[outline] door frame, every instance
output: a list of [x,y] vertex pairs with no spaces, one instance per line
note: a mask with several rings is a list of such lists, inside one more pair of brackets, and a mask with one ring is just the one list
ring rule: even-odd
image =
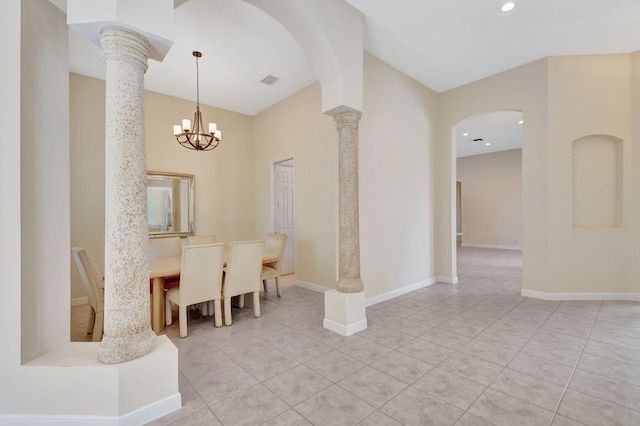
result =
[[[277,191],[276,172],[277,165],[290,164],[295,172],[297,168],[296,165],[295,156],[290,156],[277,161],[273,161],[271,165],[271,216],[271,222],[270,226],[272,232],[276,232],[277,213],[276,210]],[[295,192],[291,201],[293,204],[293,213],[292,217],[294,234],[295,234],[296,212],[295,204],[296,202]],[[293,244],[292,248],[294,255],[292,264],[295,272],[296,259],[295,252],[295,238],[286,244]]]

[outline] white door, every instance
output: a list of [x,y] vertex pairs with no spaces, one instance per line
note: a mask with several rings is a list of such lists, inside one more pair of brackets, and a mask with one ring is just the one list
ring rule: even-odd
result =
[[277,233],[283,233],[287,235],[287,240],[283,263],[281,270],[282,274],[290,274],[295,272],[295,225],[294,208],[295,186],[295,168],[292,161],[291,160],[284,162],[276,163],[274,167],[274,206],[275,212],[274,216],[275,220],[274,231]]

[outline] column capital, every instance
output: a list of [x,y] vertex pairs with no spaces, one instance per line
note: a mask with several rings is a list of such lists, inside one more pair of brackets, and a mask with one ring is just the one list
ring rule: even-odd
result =
[[[158,61],[163,61],[174,42],[174,10],[178,1],[167,0],[65,0],[68,26],[95,45],[101,48],[101,30],[107,26],[115,26],[128,29],[144,36],[150,46],[149,58]],[[58,1],[54,3],[63,3]]]
[[338,113],[334,115],[334,119],[336,123],[337,130],[339,131],[345,128],[349,128],[358,129],[358,124],[361,117],[361,113],[355,110],[347,110]]
[[150,45],[146,38],[132,30],[117,26],[106,26],[101,29],[100,34],[100,40],[102,47],[102,57],[105,61],[113,59],[130,62],[139,66],[146,72],[148,65],[148,59],[150,51]]

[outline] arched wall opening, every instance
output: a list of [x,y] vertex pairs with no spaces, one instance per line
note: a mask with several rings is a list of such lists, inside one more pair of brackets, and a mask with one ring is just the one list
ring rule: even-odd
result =
[[293,0],[278,2],[263,0],[242,0],[259,8],[279,22],[297,41],[309,57],[320,83],[322,90],[322,112],[331,115],[347,110],[362,111],[363,92],[364,19],[362,14],[345,2],[332,0],[325,2],[300,2]]
[[523,219],[522,208],[523,191],[522,178],[523,127],[524,121],[522,110],[499,110],[490,112],[473,114],[457,123],[451,130],[451,179],[450,183],[452,204],[450,222],[452,229],[450,237],[452,270],[455,284],[459,278],[458,251],[461,247],[485,249],[499,249],[522,250]]

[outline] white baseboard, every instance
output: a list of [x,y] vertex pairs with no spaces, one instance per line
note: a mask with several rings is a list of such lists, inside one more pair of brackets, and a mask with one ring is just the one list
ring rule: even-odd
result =
[[176,394],[133,411],[122,416],[61,415],[0,415],[0,424],[14,425],[18,425],[22,424],[32,426],[63,425],[79,425],[106,426],[134,426],[144,424],[177,410],[181,408],[182,404],[181,399],[181,393]]
[[622,293],[606,293],[602,292],[588,293],[555,293],[535,291],[533,290],[522,289],[521,294],[522,296],[546,300],[574,300],[587,301],[591,300],[595,301],[606,300],[623,300],[640,301],[640,293],[620,292]]
[[462,247],[479,248],[499,249],[514,250],[522,250],[522,246],[499,245],[495,245],[475,244],[470,244],[462,243],[461,245]]
[[71,307],[85,304],[88,304],[88,298],[87,296],[83,296],[85,297],[73,298],[72,297],[70,305]]
[[431,285],[437,282],[436,278],[431,278],[431,279],[423,281],[413,284],[397,289],[366,299],[365,306],[368,307],[379,303],[388,300],[401,296],[408,293]]
[[350,336],[354,334],[367,328],[367,320],[365,319],[356,322],[352,324],[346,325],[346,326],[333,321],[326,318],[324,318],[323,323],[323,327],[327,329],[343,336]]
[[[442,282],[454,284],[458,283],[458,277],[436,277],[430,279],[406,286],[366,299],[365,304],[366,307],[372,306],[381,302],[395,298],[411,292],[431,285],[437,282]],[[297,280],[296,285],[303,288],[322,293],[331,289],[320,285],[303,281]],[[365,292],[366,290],[366,283],[365,285]]]
[[119,418],[118,425],[127,426],[132,426],[144,424],[180,409],[182,405],[181,393],[176,393],[176,394],[133,411],[124,415]]
[[296,285],[303,288],[317,292],[322,293],[332,289],[317,284],[303,281],[299,280],[296,280]]

